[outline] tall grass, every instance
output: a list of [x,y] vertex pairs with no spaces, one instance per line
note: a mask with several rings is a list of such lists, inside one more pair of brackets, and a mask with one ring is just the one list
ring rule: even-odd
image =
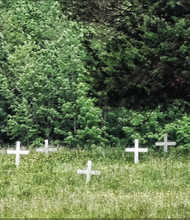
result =
[[[62,148],[57,152],[46,154],[30,151],[30,154],[21,156],[19,168],[15,167],[15,155],[6,155],[5,151],[0,154],[0,217],[20,217],[24,218],[47,217],[51,218],[58,217],[67,217],[71,218],[80,217],[90,217],[88,218],[98,217],[147,218],[185,218],[190,216],[190,158],[189,154],[183,154],[175,150],[171,150],[167,154],[159,153],[155,153],[151,150],[147,153],[140,153],[138,164],[134,164],[134,153],[125,153],[123,148],[113,149],[109,148],[105,150],[100,147],[95,148],[97,149],[89,150],[74,149],[70,150]],[[86,184],[86,175],[77,174],[77,169],[86,169],[88,159],[92,160],[92,170],[101,172],[101,176],[91,176],[90,182]]]

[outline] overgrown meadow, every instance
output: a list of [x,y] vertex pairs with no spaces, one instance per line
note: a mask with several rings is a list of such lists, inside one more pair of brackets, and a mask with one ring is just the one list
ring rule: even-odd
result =
[[[5,149],[2,150],[0,156],[0,217],[23,217],[33,218],[38,217],[46,217],[50,218],[57,217],[87,217],[91,218],[95,217],[156,218],[185,218],[190,216],[190,195],[189,191],[190,181],[190,156],[187,151],[186,153],[170,147],[168,154],[164,154],[161,149],[157,152],[149,149],[148,153],[139,153],[139,164],[134,164],[134,154],[125,152],[123,147],[114,149],[110,148],[104,149],[100,147],[89,149],[67,149],[62,147],[56,152],[48,154],[40,153],[36,153],[34,149],[30,151],[30,155],[21,155],[18,169],[15,164],[15,155],[7,155]],[[87,160],[92,160],[92,170],[100,171],[102,175],[91,175],[90,183],[86,183],[86,175],[77,174],[77,169],[87,169]]]

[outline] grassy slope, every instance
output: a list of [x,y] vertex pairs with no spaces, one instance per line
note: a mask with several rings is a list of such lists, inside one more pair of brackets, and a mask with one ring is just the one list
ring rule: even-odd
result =
[[[149,149],[149,153],[140,153],[140,161],[137,165],[133,163],[134,158],[133,153],[125,153],[124,149],[112,150],[104,150],[100,148],[91,151],[62,149],[57,153],[53,153],[48,155],[39,153],[32,152],[28,155],[21,156],[19,169],[14,165],[15,161],[15,156],[1,153],[0,158],[0,217],[86,217],[124,217],[128,218],[147,217],[151,218],[156,217],[163,218],[172,217],[170,218],[190,217],[190,195],[189,191],[190,181],[190,158],[187,154],[185,156],[175,152],[167,155],[152,155]],[[91,176],[91,181],[87,184],[85,183],[86,175],[77,174],[77,169],[86,169],[88,159],[92,159],[92,170],[97,170],[101,171],[101,176]]]

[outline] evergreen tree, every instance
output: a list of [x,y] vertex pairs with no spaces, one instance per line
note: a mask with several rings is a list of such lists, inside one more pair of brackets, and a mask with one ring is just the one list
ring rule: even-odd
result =
[[150,108],[158,105],[158,103],[165,103],[170,100],[175,99],[183,99],[190,102],[189,86],[190,80],[190,46],[190,34],[190,16],[188,8],[190,4],[187,0],[185,5],[178,1],[171,0],[171,1],[158,0],[154,1],[143,1],[140,0],[131,2],[133,9],[130,14],[121,19],[116,30],[119,32],[113,36],[111,40],[108,40],[106,51],[106,55],[100,56],[101,60],[101,72],[96,79],[93,73],[91,75],[97,83],[93,83],[93,90],[101,94],[105,93],[106,95],[103,100],[107,100],[107,105],[112,106],[123,106],[131,108],[137,108],[146,107]]

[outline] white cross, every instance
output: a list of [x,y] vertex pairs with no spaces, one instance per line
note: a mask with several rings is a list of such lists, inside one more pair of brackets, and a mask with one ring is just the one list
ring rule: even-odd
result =
[[128,152],[134,152],[135,153],[134,157],[135,155],[134,159],[134,163],[138,163],[138,153],[141,152],[146,152],[149,150],[146,148],[138,148],[139,143],[139,139],[135,139],[135,148],[126,148],[125,151]]
[[91,171],[91,169],[92,163],[89,159],[87,165],[87,170],[77,170],[77,173],[80,174],[86,174],[87,176],[86,183],[90,181],[90,174],[96,175],[100,175],[100,171]]
[[164,142],[156,142],[155,145],[158,146],[164,146],[164,152],[167,152],[167,146],[172,146],[176,145],[176,142],[167,142],[167,134],[168,133],[164,134]]
[[16,150],[7,150],[7,154],[16,154],[16,164],[18,167],[20,160],[20,154],[27,155],[25,154],[29,154],[29,151],[21,151],[20,148],[20,141],[17,141],[16,144]]
[[48,154],[48,152],[57,151],[57,148],[48,148],[48,140],[45,140],[45,148],[39,148],[35,150],[38,152],[46,152],[44,153]]

